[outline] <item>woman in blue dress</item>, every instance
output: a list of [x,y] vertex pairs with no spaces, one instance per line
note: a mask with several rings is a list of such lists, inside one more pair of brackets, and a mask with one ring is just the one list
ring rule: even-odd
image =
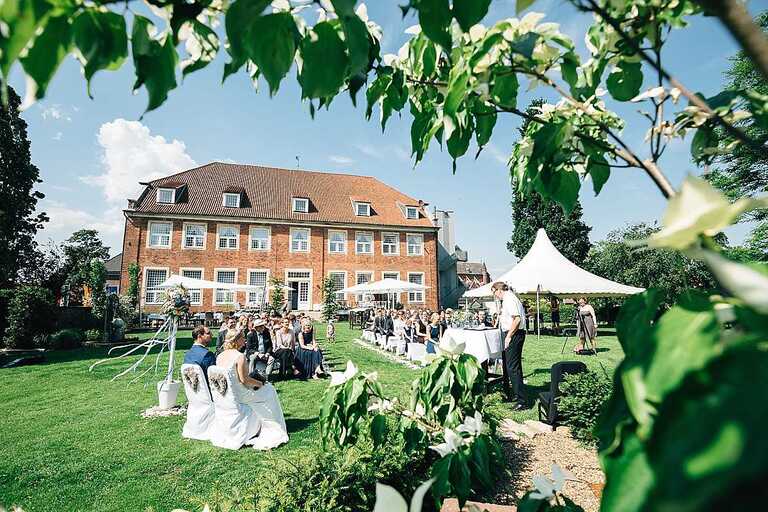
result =
[[439,313],[433,313],[430,319],[430,323],[427,327],[427,331],[428,337],[426,341],[426,353],[436,353],[436,348],[439,342],[441,332],[440,317]]
[[301,329],[298,335],[298,344],[296,352],[297,367],[300,369],[302,378],[306,379],[310,378],[317,379],[324,375],[323,364],[323,354],[318,345],[314,335],[312,326],[310,321],[302,322]]

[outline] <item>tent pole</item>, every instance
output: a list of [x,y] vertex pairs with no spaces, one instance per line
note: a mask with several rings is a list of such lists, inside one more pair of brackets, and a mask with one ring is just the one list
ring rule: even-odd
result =
[[540,286],[541,285],[537,286],[536,299],[536,313],[535,324],[537,328],[537,340],[540,340],[540,316],[539,312],[540,302],[540,298],[539,294],[540,290]]

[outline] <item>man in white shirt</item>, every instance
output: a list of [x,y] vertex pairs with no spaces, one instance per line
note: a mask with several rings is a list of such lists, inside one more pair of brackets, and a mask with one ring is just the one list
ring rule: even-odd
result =
[[526,403],[523,383],[522,360],[522,352],[526,334],[525,313],[522,303],[515,294],[511,291],[506,283],[496,281],[492,286],[493,296],[501,302],[498,321],[501,329],[503,339],[505,356],[505,364],[508,377],[511,383],[515,401],[514,410],[526,409]]

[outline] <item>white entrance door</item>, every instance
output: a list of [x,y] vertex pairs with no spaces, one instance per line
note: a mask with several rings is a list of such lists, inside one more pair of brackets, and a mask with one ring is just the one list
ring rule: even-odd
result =
[[312,306],[311,299],[311,270],[290,270],[286,272],[286,283],[292,290],[295,296],[291,297],[292,307],[298,310],[310,310]]

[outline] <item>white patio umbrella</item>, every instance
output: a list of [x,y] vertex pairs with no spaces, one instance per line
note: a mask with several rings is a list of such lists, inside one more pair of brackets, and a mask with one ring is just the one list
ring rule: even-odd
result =
[[427,286],[397,279],[388,278],[383,280],[359,284],[338,291],[345,293],[370,294],[387,294],[389,302],[394,299],[394,295],[400,293],[427,290]]
[[235,291],[261,291],[265,288],[261,286],[233,283],[224,283],[206,280],[202,279],[192,278],[174,274],[159,285],[158,288],[169,288],[180,285],[188,289],[219,289]]

